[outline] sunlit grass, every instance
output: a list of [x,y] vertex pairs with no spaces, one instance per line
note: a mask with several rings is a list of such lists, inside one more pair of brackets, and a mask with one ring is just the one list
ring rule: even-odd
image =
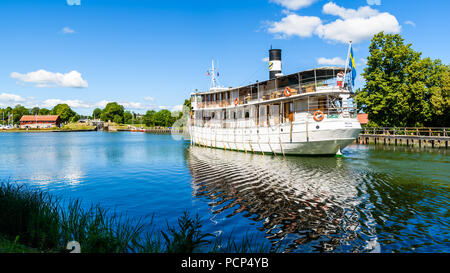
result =
[[93,130],[97,127],[88,125],[81,123],[76,122],[74,123],[69,123],[62,126],[59,130],[64,131],[76,131],[89,130]]

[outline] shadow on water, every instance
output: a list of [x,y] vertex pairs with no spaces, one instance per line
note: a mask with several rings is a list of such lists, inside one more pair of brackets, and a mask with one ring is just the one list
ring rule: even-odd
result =
[[[195,147],[190,147],[187,152],[187,158],[193,181],[193,191],[195,196],[207,199],[213,213],[228,218],[240,215],[260,224],[260,230],[271,244],[273,250],[287,252],[381,252],[404,251],[428,251],[428,244],[445,246],[448,242],[448,205],[444,199],[449,198],[447,186],[425,183],[430,181],[426,177],[421,181],[413,178],[415,174],[403,175],[390,168],[402,168],[394,161],[401,160],[402,152],[392,156],[392,151],[381,151],[354,146],[348,149],[347,158],[326,158],[280,157],[256,155]],[[377,153],[378,159],[381,155],[392,157],[384,166],[372,158],[372,153]],[[444,229],[436,232],[436,220],[441,222]]]

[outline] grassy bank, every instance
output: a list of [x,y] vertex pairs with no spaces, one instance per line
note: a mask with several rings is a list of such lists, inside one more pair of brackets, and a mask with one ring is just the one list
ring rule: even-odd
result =
[[0,188],[0,252],[65,252],[66,244],[70,241],[80,242],[82,253],[155,253],[234,252],[268,252],[268,248],[263,244],[258,244],[251,238],[245,238],[239,243],[235,243],[231,238],[217,237],[211,234],[202,232],[202,225],[198,215],[193,217],[186,213],[179,217],[177,225],[173,226],[166,225],[164,229],[157,230],[152,217],[133,219],[107,210],[97,205],[93,205],[88,209],[84,209],[79,199],[64,202],[45,192],[27,187],[11,183],[1,183]]
[[71,123],[64,125],[58,130],[62,131],[90,131],[95,130],[96,127],[78,123]]

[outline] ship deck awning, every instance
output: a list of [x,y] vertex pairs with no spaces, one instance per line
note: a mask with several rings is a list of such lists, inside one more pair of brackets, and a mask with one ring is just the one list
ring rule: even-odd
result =
[[[205,95],[224,92],[247,88],[258,85],[267,85],[272,82],[276,81],[280,82],[292,80],[294,79],[298,81],[308,79],[313,80],[311,81],[318,80],[328,80],[336,77],[340,71],[344,72],[346,68],[344,67],[320,67],[318,68],[312,69],[290,74],[277,77],[273,79],[268,80],[254,83],[246,86],[242,86],[231,88],[232,87],[222,89],[203,92],[197,92],[191,93],[191,96]],[[347,74],[352,71],[347,67]]]

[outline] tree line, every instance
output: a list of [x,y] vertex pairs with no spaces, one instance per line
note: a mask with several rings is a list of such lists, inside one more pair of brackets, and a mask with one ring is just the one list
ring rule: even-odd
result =
[[100,120],[106,122],[113,122],[119,124],[144,124],[149,127],[154,126],[168,127],[172,126],[175,121],[180,117],[178,111],[172,112],[166,109],[161,110],[157,112],[154,110],[150,110],[146,112],[146,114],[142,115],[129,111],[125,111],[124,106],[121,105],[115,102],[111,102],[106,105],[104,109],[97,108],[92,112],[92,117]]
[[368,114],[370,122],[368,126],[377,127],[450,127],[450,66],[442,63],[440,59],[422,58],[422,53],[416,51],[411,48],[412,44],[405,44],[404,40],[399,34],[385,34],[381,32],[372,39],[367,60],[367,66],[362,74],[365,81],[365,87],[356,91],[355,100],[359,110]]
[[[147,111],[144,115],[140,115],[130,111],[125,111],[124,106],[121,105],[115,102],[111,102],[106,105],[104,109],[97,108],[92,112],[92,117],[100,120],[106,122],[113,122],[119,124],[144,124],[149,127],[153,127],[157,126],[162,127],[171,127],[178,119],[182,118],[182,111],[174,111],[172,112],[166,109],[163,109],[159,111],[151,110]],[[190,104],[190,101],[186,100],[185,105],[188,103]]]
[[12,108],[13,107],[0,108],[0,117],[3,123],[9,122],[14,124],[18,124],[23,115],[58,115],[62,122],[75,122],[79,120],[83,116],[79,115],[71,109],[69,105],[65,104],[59,104],[55,106],[51,109],[35,107],[31,108],[27,108],[19,104]]
[[[58,115],[63,123],[76,122],[82,118],[100,119],[101,121],[108,122],[114,122],[118,124],[145,124],[146,126],[153,127],[157,126],[162,127],[171,127],[178,119],[182,118],[182,111],[174,111],[172,112],[166,109],[163,109],[159,111],[151,110],[147,111],[144,115],[139,114],[129,111],[125,111],[124,106],[121,105],[115,102],[111,102],[106,105],[104,109],[97,108],[93,111],[92,116],[86,116],[80,115],[71,109],[69,105],[65,104],[58,104],[51,109],[35,107],[31,108],[27,108],[21,105],[16,105],[13,109],[12,107],[0,108],[0,117],[4,123],[11,122],[14,124],[18,124],[23,115]],[[190,107],[190,101],[185,99],[185,105]]]

